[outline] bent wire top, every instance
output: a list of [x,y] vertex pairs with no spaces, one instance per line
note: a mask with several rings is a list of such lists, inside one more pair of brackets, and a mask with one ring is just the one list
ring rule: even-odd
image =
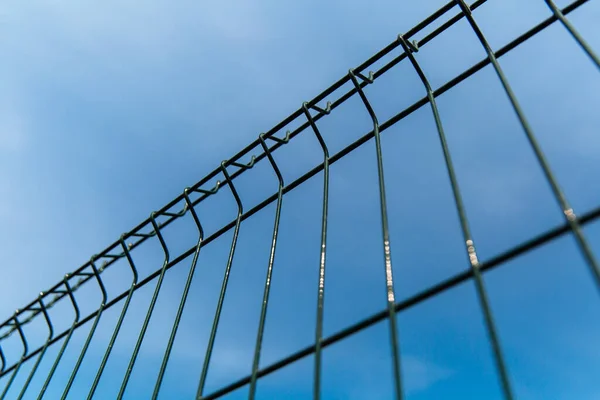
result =
[[[143,339],[166,271],[193,254],[193,260],[154,390],[153,398],[157,397],[186,299],[198,256],[202,248],[229,230],[235,230],[196,397],[206,399],[218,398],[246,384],[250,384],[250,397],[253,398],[258,379],[308,355],[315,354],[314,386],[313,397],[320,398],[320,355],[323,348],[386,318],[390,321],[390,335],[396,399],[403,396],[395,314],[469,279],[474,280],[505,399],[513,398],[511,383],[503,357],[502,349],[488,301],[482,273],[559,236],[568,233],[573,235],[596,283],[600,287],[600,269],[581,229],[582,225],[600,217],[600,207],[584,215],[577,215],[569,204],[539,146],[535,135],[497,60],[556,21],[560,23],[600,70],[600,60],[566,16],[590,0],[577,0],[560,10],[551,0],[544,0],[553,15],[494,52],[479,28],[473,12],[487,0],[479,0],[469,5],[464,0],[455,0],[448,3],[349,72],[310,101],[304,103],[293,113],[228,159],[207,175],[96,255],[16,312],[0,325],[0,381],[7,382],[0,399],[4,399],[23,364],[37,356],[18,397],[24,396],[48,347],[63,339],[63,344],[38,397],[42,398],[74,331],[92,320],[90,330],[62,396],[66,398],[89,346],[102,313],[122,301],[123,307],[104,357],[88,394],[88,399],[92,399],[133,294],[140,288],[156,280],[153,296],[128,367],[121,383],[118,398],[122,398]],[[479,260],[471,234],[467,217],[435,99],[489,64],[493,67],[512,106],[564,217],[564,224],[486,261]],[[395,301],[382,157],[379,136],[387,129],[425,105],[429,105],[435,120],[458,215],[460,220],[469,270],[431,287],[400,303]],[[322,327],[325,281],[329,166],[364,144],[374,137],[378,163],[380,208],[382,223],[382,246],[385,264],[381,269],[386,283],[387,309],[328,337],[323,337]],[[264,321],[269,299],[270,275],[273,266],[280,212],[284,195],[324,170],[320,265],[318,278],[317,325],[314,344],[264,368],[259,368]],[[276,218],[252,369],[247,377],[208,394],[204,394],[204,388],[240,225],[245,220],[273,202],[277,204]],[[463,18],[467,21],[486,53],[487,57],[436,89],[432,88],[418,61],[418,50]],[[379,122],[363,89],[407,58],[423,83],[424,96],[386,121]],[[373,123],[373,130],[335,154],[330,154],[325,139],[318,129],[318,122],[355,94],[359,96]],[[307,129],[317,136],[323,152],[323,162],[292,182],[285,184],[272,154]],[[235,179],[264,159],[268,160],[279,181],[278,191],[246,212],[235,187]],[[221,190],[224,186],[228,187],[238,207],[237,217],[206,238],[195,210],[207,198]],[[161,234],[162,229],[190,212],[198,230],[198,244],[181,254],[171,254]],[[130,253],[151,237],[158,239],[164,254],[163,266],[139,282],[137,271]],[[132,271],[132,280],[130,288],[112,299],[108,298],[101,274],[119,259],[126,259]],[[104,297],[96,310],[87,316],[81,316],[74,292],[93,281]],[[48,309],[63,299],[68,299],[76,313],[73,323],[67,330],[55,333]],[[36,318],[44,318],[48,327],[48,338],[39,348],[30,348],[22,327]],[[19,360],[9,365],[2,350],[2,342],[17,333],[22,344],[22,354]],[[375,71],[368,71],[378,60],[395,51],[399,52],[397,56]],[[418,39],[413,39],[430,25],[444,17],[444,23]],[[299,118],[305,120],[297,129],[280,133],[286,126]],[[340,90],[345,83],[351,83],[353,87],[332,101],[328,98]],[[219,176],[220,180],[211,188],[204,187]]]

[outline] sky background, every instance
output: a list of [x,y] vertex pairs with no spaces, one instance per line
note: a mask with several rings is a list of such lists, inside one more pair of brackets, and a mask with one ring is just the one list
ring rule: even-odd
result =
[[[356,2],[152,2],[77,2],[8,0],[0,4],[0,315],[4,319],[155,211],[343,75],[443,5],[442,1],[411,2],[383,1],[371,6]],[[484,275],[514,391],[518,399],[599,399],[598,292],[571,236],[563,236]],[[480,260],[486,260],[562,222],[562,216],[492,67],[487,67],[437,99]],[[599,72],[561,25],[556,23],[499,60],[565,193],[579,215],[600,205]],[[424,106],[382,134],[396,298],[400,301],[469,267],[431,110]],[[406,399],[502,399],[502,395],[473,282],[468,282],[397,315]],[[324,334],[329,335],[386,307],[374,141],[368,142],[331,166]],[[260,365],[264,367],[314,341],[323,177],[322,172],[285,196]],[[250,374],[275,209],[272,204],[242,223],[205,394]],[[231,230],[203,248],[161,392],[161,399],[194,397],[232,234]],[[323,350],[322,399],[393,398],[388,322],[382,322]],[[126,393],[126,398],[149,398],[190,264],[191,256],[167,272],[158,302]],[[433,87],[438,87],[486,56],[466,21],[462,20],[415,54]],[[544,1],[490,0],[473,13],[495,50],[551,14]],[[424,88],[407,59],[365,89],[381,123],[425,95]],[[155,285],[151,282],[136,293],[95,398],[115,398]],[[356,95],[318,123],[332,155],[371,130],[371,120]],[[259,380],[257,398],[309,399],[312,393],[312,355]],[[322,149],[309,129],[274,154],[287,183],[322,162]],[[120,312],[118,304],[105,312],[68,399],[85,398]],[[277,181],[266,159],[235,181],[246,211],[277,190]],[[208,235],[235,218],[237,209],[227,187],[196,208]],[[600,52],[600,2],[592,0],[568,16],[594,49]],[[163,231],[173,258],[196,244],[198,236],[189,213]],[[76,331],[45,398],[58,398],[86,337],[90,324]],[[160,267],[164,257],[157,239],[150,239],[132,254],[142,278]],[[104,273],[111,298],[127,289],[132,279],[129,267],[122,259]],[[60,344],[50,347],[25,397],[35,399]],[[76,294],[84,316],[99,306],[100,293],[91,282]],[[51,310],[57,333],[68,328],[74,315],[65,300]],[[26,327],[31,349],[41,345],[47,332],[41,318]],[[583,230],[596,254],[600,254],[600,223],[590,223]],[[1,344],[11,365],[22,351],[15,334]],[[23,366],[6,398],[16,398],[32,362]],[[246,398],[247,386],[224,398]],[[428,32],[456,13],[456,8],[424,32]],[[372,69],[403,52],[399,47]],[[335,100],[351,87],[347,84],[329,98]],[[305,121],[299,117],[288,129]]]

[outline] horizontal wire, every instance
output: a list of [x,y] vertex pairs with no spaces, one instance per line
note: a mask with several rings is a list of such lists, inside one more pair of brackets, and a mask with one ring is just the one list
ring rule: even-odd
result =
[[[407,32],[404,37],[408,38],[419,32],[456,5],[450,2]],[[203,190],[198,188],[220,173],[221,169],[217,168],[191,187],[191,190],[200,192],[205,194],[191,204],[195,206],[211,194],[215,193],[219,186],[219,181],[213,190]],[[185,205],[184,212],[174,213],[166,212],[171,208],[183,200],[184,195],[180,194],[156,213],[171,217],[158,226],[162,228],[168,225],[177,218],[185,214]],[[149,217],[125,235],[129,237],[140,237],[141,239],[131,245],[131,250],[144,242],[147,238],[155,236],[155,232],[147,233],[139,233],[138,231],[151,224]],[[400,45],[394,41],[354,69],[358,73],[380,59]],[[315,105],[350,80],[346,75],[308,103],[313,108],[324,111]],[[278,131],[303,114],[301,108],[264,134],[265,139],[270,138]],[[240,166],[236,161],[260,144],[257,139],[240,151],[226,162],[225,166],[235,165]],[[277,142],[269,151],[273,152],[308,127],[308,123],[304,123],[284,139],[272,138]],[[353,88],[339,99],[327,107],[328,111],[335,108],[358,92]],[[266,153],[264,152],[252,160],[250,166],[242,167],[231,175],[231,179],[235,179],[252,165],[266,157]],[[403,59],[402,56],[389,63],[374,74],[373,80],[382,75]],[[99,257],[106,257],[106,254],[118,246],[120,241],[116,241],[100,253]],[[74,292],[84,283],[91,279],[91,275],[81,279],[73,287]],[[430,40],[441,33],[439,29],[424,37]],[[87,268],[90,263],[86,263],[71,274],[75,275]],[[479,0],[470,7],[476,8],[488,0]],[[322,112],[313,117],[315,122],[328,113]],[[107,267],[117,260],[113,259],[104,263],[103,268]],[[45,293],[51,293],[63,283],[57,284]],[[453,19],[454,23],[463,17],[458,13]],[[34,301],[20,310],[27,309],[36,302]],[[367,82],[363,82],[360,86],[366,86]],[[444,24],[447,28],[453,24]],[[58,300],[65,297],[64,293]],[[25,320],[25,324],[32,320]],[[5,326],[5,321],[0,327]],[[0,336],[1,341],[5,336]],[[56,302],[55,300],[50,307]]]
[[[556,16],[551,16],[495,52],[497,58],[501,57],[557,20]],[[466,79],[489,64],[489,60],[485,58],[434,91],[434,96],[439,96]],[[568,226],[561,226],[539,237],[544,239],[535,239],[499,256],[498,260],[504,257],[505,261],[521,253],[517,250],[529,243],[538,243],[529,247],[535,247],[552,239],[568,231]],[[421,107],[429,102],[426,96],[380,125],[380,131],[382,132]],[[330,164],[332,164],[363,144],[373,137],[373,131],[371,131],[330,158]],[[323,169],[323,164],[317,166],[283,189],[285,194],[312,177]],[[360,66],[356,70],[363,69],[380,58],[399,45],[397,42],[389,45]],[[241,220],[245,220],[275,200],[278,195],[274,194],[244,214]],[[140,241],[130,246],[132,250],[148,237],[154,236],[156,234],[141,234],[136,232],[146,226],[146,220],[128,233],[128,237],[135,236],[141,237]],[[53,293],[58,295],[48,303],[47,309],[56,303],[55,298],[61,299],[67,294],[58,289],[63,283],[62,281],[44,293],[44,297]],[[206,245],[234,226],[234,221],[232,221],[206,239],[202,245]],[[582,225],[600,216],[600,208],[589,213],[583,214],[578,220]],[[590,0],[577,0],[561,10],[565,16]],[[194,253],[195,247],[172,260],[165,269],[169,269]],[[375,79],[400,61],[400,56],[393,60],[374,74]],[[436,19],[429,18],[427,24],[422,23],[405,34],[405,39],[411,36]],[[137,284],[136,289],[143,286],[154,279],[160,274],[159,269]],[[317,102],[332,92],[342,85],[345,81],[337,87],[331,90],[342,79],[318,96],[312,102]],[[354,93],[349,92],[341,98],[331,104],[331,109],[333,109],[355,93],[357,89],[353,89]],[[124,299],[129,291],[122,293],[106,304],[105,309]],[[90,321],[99,311],[95,311],[78,322],[75,326],[77,328]],[[466,273],[453,278],[457,280],[454,284],[450,284],[447,289],[471,277]],[[108,257],[112,261],[105,262],[100,270],[102,270],[116,260],[115,256],[107,254],[98,258]],[[79,280],[73,287],[73,291],[93,277],[88,276]],[[23,362],[38,354],[42,350],[41,346],[23,358]],[[254,147],[249,145],[230,160],[241,157]],[[160,210],[163,213],[179,202],[178,197]],[[66,336],[69,331],[65,331],[54,337],[50,343],[52,344]],[[85,264],[69,276],[71,277],[79,275],[90,264]],[[417,43],[421,47],[423,41],[429,41],[428,36],[441,33],[439,28]],[[286,119],[268,132],[272,134],[283,127]],[[17,365],[12,365],[0,373],[0,378],[14,369]],[[452,8],[447,5],[436,12],[440,15]],[[199,186],[213,177],[211,173],[195,186]],[[173,217],[160,224],[161,229],[177,217]],[[37,299],[21,310],[23,312],[29,310],[37,301]],[[487,0],[481,0],[471,5],[472,10]],[[9,336],[14,330],[14,328],[0,337],[0,341]],[[37,314],[33,313],[31,317],[24,319],[24,323],[30,322]],[[111,245],[102,252],[106,253],[113,250],[115,246]],[[439,285],[431,288],[436,294],[446,289],[437,290]],[[9,326],[10,319],[4,322],[0,328]],[[377,314],[372,317],[378,320],[366,325],[368,326],[386,316],[379,318]],[[268,369],[259,371],[259,376],[266,374]],[[318,114],[312,119],[317,120],[321,118],[323,114]],[[491,261],[482,265],[482,272],[485,264],[489,269]],[[271,151],[282,144],[278,142],[271,149]],[[238,175],[241,170],[231,175],[231,179]],[[453,17],[454,23],[461,18]],[[255,162],[258,162],[261,156],[257,156]],[[428,298],[435,294],[428,295],[422,294]],[[327,342],[332,338],[324,340],[323,345]],[[288,139],[292,138],[295,134],[290,134]],[[500,262],[491,265],[496,267]],[[367,85],[367,81],[361,84]],[[447,21],[445,25],[450,26]],[[285,124],[295,119],[293,118]],[[324,94],[331,89],[327,94]]]
[[[481,263],[479,269],[481,273],[487,272],[514,258],[570,232],[570,226],[566,222],[561,225],[517,246],[510,249],[488,260]],[[395,311],[399,313],[438,295],[467,281],[473,277],[473,270],[469,269],[453,276],[418,293],[396,304]],[[321,347],[327,347],[349,336],[384,320],[389,316],[387,308],[366,318],[323,339]],[[308,346],[258,371],[258,377],[263,377],[307,356],[315,352],[315,346]],[[251,376],[247,376],[204,397],[203,400],[209,400],[218,398],[239,388],[249,383]],[[600,206],[592,211],[583,215],[579,220],[580,224],[584,225],[600,218]]]
[[[269,151],[274,151],[308,127],[308,123],[303,124],[291,134],[287,132],[285,140],[271,136],[297,117],[294,113],[266,133],[264,138],[271,138],[277,142]],[[241,168],[230,176],[233,180],[246,170],[252,168],[253,164],[266,157],[265,151],[257,157],[253,156],[249,165],[242,165],[234,161],[240,158],[255,146],[254,142],[229,160],[226,165],[234,165]],[[407,32],[404,37],[408,38],[417,33],[456,5],[452,1],[444,6]],[[180,195],[165,206],[157,213],[172,217],[158,226],[161,228],[169,225],[172,221],[186,213],[187,203],[181,212],[174,213],[166,211],[181,200]],[[141,237],[139,241],[129,246],[133,249],[142,243],[148,238],[155,236],[157,232],[143,233],[136,232],[151,222],[148,218],[127,234],[128,237]],[[313,105],[311,107],[323,112],[314,117],[315,122],[358,92],[355,87],[331,105],[328,102],[327,111]],[[193,202],[192,206],[197,204],[218,190],[220,181],[213,190],[203,190],[198,187],[215,176],[215,170],[193,186],[192,190],[203,193],[202,197]],[[398,46],[398,42],[393,42],[360,65],[356,70],[363,70]],[[435,37],[464,16],[459,13],[446,23],[423,38],[421,42],[421,46]],[[403,54],[384,66],[365,82],[361,83],[361,88],[389,70],[404,58]],[[308,103],[315,104],[336,90],[348,81],[347,75]],[[46,292],[61,293],[48,303],[48,309],[65,297],[66,293],[62,293],[52,290],[60,285],[60,283]],[[93,277],[89,274],[79,280],[71,287],[75,291]],[[122,253],[119,257],[114,257],[109,261],[104,263],[99,271],[101,272],[124,255]],[[116,247],[117,241],[104,250],[100,256],[105,258],[111,255],[105,254]],[[472,4],[470,9],[475,9],[488,0],[479,0]],[[0,341],[11,335],[16,329],[12,329],[0,336]],[[23,321],[24,325],[31,322],[39,313],[35,313]],[[85,264],[71,274],[74,275],[86,268],[90,264]],[[32,303],[20,310],[27,310]],[[0,327],[6,326],[6,321]]]
[[[480,264],[480,271],[485,272],[542,245],[546,244],[570,231],[570,226],[566,222],[514,247]],[[468,270],[431,287],[408,299],[396,304],[395,308],[397,312],[419,303],[459,284],[464,282],[472,277],[472,271]],[[386,318],[388,313],[386,309],[323,340],[323,343],[331,344],[349,335],[351,333],[343,333],[352,330],[354,332],[372,325]],[[583,226],[600,218],[600,206],[588,212],[584,213],[578,218],[578,222]],[[169,262],[167,269],[169,269],[194,253],[196,246]],[[122,300],[127,296],[128,290],[107,303],[104,309],[108,309]],[[76,329],[95,317],[99,310],[93,312],[75,324]],[[140,281],[136,288],[142,287],[154,279],[160,271],[156,272]],[[295,356],[297,360],[311,353],[304,354],[306,348],[284,359],[288,360]],[[67,335],[68,330],[55,336],[50,342],[50,345],[60,340]],[[24,362],[33,357],[40,352],[42,348],[38,348],[25,357]],[[259,377],[271,372],[268,367],[258,372]],[[0,377],[14,369],[15,365],[5,369]],[[286,361],[281,367],[291,363]],[[207,396],[206,400],[216,397]],[[272,365],[279,365],[283,360],[278,363]],[[216,238],[207,238],[206,242],[210,239]]]

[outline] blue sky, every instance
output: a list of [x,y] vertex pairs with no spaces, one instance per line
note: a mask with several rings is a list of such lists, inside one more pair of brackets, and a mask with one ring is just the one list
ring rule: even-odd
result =
[[[213,4],[154,2],[143,6],[134,2],[77,3],[9,1],[0,6],[0,226],[3,278],[0,282],[0,314],[7,317],[167,202],[347,72],[444,4],[438,0],[411,4],[387,1],[368,7],[357,2],[221,2]],[[515,394],[520,399],[598,399],[598,293],[572,237],[564,236],[484,275]],[[493,70],[487,67],[437,99],[479,256],[484,261],[562,222],[562,216]],[[600,186],[596,174],[600,160],[598,71],[561,26],[556,24],[499,59],[566,195],[579,215],[600,203]],[[469,267],[430,108],[424,106],[382,134],[396,294],[398,301]],[[406,399],[502,399],[473,283],[469,282],[399,314],[398,321]],[[374,142],[370,141],[331,167],[324,336],[328,336],[386,307]],[[319,174],[285,196],[261,361],[263,367],[314,341],[323,175]],[[245,376],[250,372],[275,209],[274,203],[242,224],[206,392]],[[231,231],[203,248],[160,398],[193,398],[231,239]],[[323,399],[393,398],[388,323],[380,323],[323,350]],[[167,272],[151,323],[125,398],[149,397],[192,257]],[[486,56],[467,23],[463,20],[415,54],[436,88]],[[473,13],[495,50],[551,14],[543,1],[490,0]],[[381,123],[424,96],[424,87],[406,60],[365,89]],[[152,283],[137,291],[95,398],[114,398],[154,287]],[[333,155],[371,129],[371,121],[357,96],[317,123]],[[257,398],[310,398],[312,391],[312,356],[259,380]],[[274,154],[288,183],[322,161],[322,152],[313,134],[307,130]],[[85,397],[121,308],[106,310],[68,399]],[[235,182],[247,210],[277,190],[277,181],[266,159]],[[236,206],[227,187],[197,208],[208,234],[235,218]],[[600,3],[592,0],[568,16],[594,49],[600,52]],[[164,231],[173,257],[194,245],[198,236],[189,214]],[[46,398],[59,396],[90,325],[77,329]],[[163,256],[157,240],[151,240],[133,254],[142,278],[161,266]],[[126,290],[132,277],[122,260],[105,272],[110,297]],[[25,398],[35,398],[59,345],[50,348]],[[84,316],[99,306],[99,292],[89,284],[78,294]],[[52,313],[58,332],[68,327],[73,313],[64,301]],[[583,228],[595,253],[600,253],[600,222]],[[27,328],[34,347],[40,346],[46,334],[42,319]],[[17,359],[21,348],[15,335],[1,345],[11,362]],[[19,373],[7,398],[15,398],[31,366],[28,362]],[[246,398],[247,386],[225,398]]]

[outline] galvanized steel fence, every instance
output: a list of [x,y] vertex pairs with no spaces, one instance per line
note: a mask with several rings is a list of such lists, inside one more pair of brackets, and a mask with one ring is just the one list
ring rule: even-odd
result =
[[[62,399],[68,395],[104,311],[120,304],[121,312],[86,398],[94,396],[133,296],[140,287],[153,284],[155,288],[125,374],[120,382],[119,399],[123,397],[150,321],[166,271],[192,255],[192,261],[158,375],[154,382],[153,400],[158,397],[201,249],[223,234],[233,229],[233,237],[197,389],[197,399],[217,399],[249,383],[249,397],[254,398],[259,379],[303,358],[314,355],[313,398],[318,399],[321,394],[321,355],[324,348],[385,319],[389,322],[394,391],[397,400],[403,397],[396,314],[469,280],[474,281],[504,398],[512,399],[514,395],[482,277],[483,273],[562,235],[573,235],[596,284],[600,286],[600,267],[580,227],[600,217],[600,208],[578,216],[569,204],[499,63],[498,59],[552,24],[561,24],[596,66],[600,69],[600,59],[568,20],[567,15],[588,1],[577,0],[560,10],[551,0],[545,0],[553,14],[497,51],[492,50],[472,12],[487,1],[479,0],[470,5],[462,0],[451,1],[344,76],[320,94],[227,160],[206,176],[120,238],[14,314],[0,325],[0,382],[4,383],[0,399],[6,399],[10,389],[20,399],[25,396],[33,379],[44,379],[43,389],[33,397],[42,399],[75,330],[88,325],[89,332],[63,391]],[[564,217],[563,225],[546,232],[488,260],[479,260],[470,231],[469,223],[435,99],[488,65],[492,66],[498,77]],[[470,269],[422,291],[400,302],[395,300],[381,143],[381,133],[423,106],[429,106],[435,122],[459,219]],[[381,243],[384,259],[382,278],[386,283],[387,308],[330,336],[323,337],[323,313],[326,263],[329,184],[329,169],[331,165],[373,138],[377,158],[381,228]],[[316,329],[313,344],[263,368],[259,366],[283,196],[323,170],[323,195],[319,275],[314,277],[317,289]],[[248,376],[209,393],[204,392],[240,227],[245,220],[274,201],[276,206],[270,254],[252,366]],[[488,56],[439,87],[433,89],[419,63],[419,49],[464,17]],[[363,89],[401,62],[410,62],[422,82],[425,96],[381,124]],[[331,155],[317,123],[354,95],[358,96],[372,120],[373,130],[335,154]],[[323,153],[323,162],[292,182],[285,183],[273,153],[303,132],[316,136]],[[279,190],[246,212],[235,185],[236,178],[266,158],[279,181]],[[196,209],[207,198],[220,190],[229,190],[237,205],[237,218],[206,237]],[[198,230],[198,244],[181,254],[171,254],[161,232],[164,227],[189,213]],[[161,268],[140,281],[131,253],[146,240],[158,240],[164,252],[164,261]],[[126,260],[132,272],[131,287],[110,300],[103,281],[103,272],[120,259]],[[82,315],[74,293],[95,284],[102,294],[102,304],[90,315]],[[69,329],[56,332],[48,310],[61,301],[70,303],[76,314]],[[43,319],[48,329],[47,339],[41,347],[31,348],[23,327],[36,319]],[[1,346],[10,335],[17,335],[22,345],[21,358],[7,361]],[[61,345],[49,371],[43,377],[38,368],[49,346]],[[318,104],[347,83],[354,87],[326,106]],[[12,385],[25,363],[33,363],[24,382],[17,391]],[[376,71],[368,71],[373,64],[399,48],[401,53]],[[304,118],[298,129],[277,135],[287,124]],[[425,36],[419,36],[423,30],[434,22],[441,24]],[[221,179],[212,189],[204,186],[219,175]],[[241,161],[253,153],[249,161]]]

